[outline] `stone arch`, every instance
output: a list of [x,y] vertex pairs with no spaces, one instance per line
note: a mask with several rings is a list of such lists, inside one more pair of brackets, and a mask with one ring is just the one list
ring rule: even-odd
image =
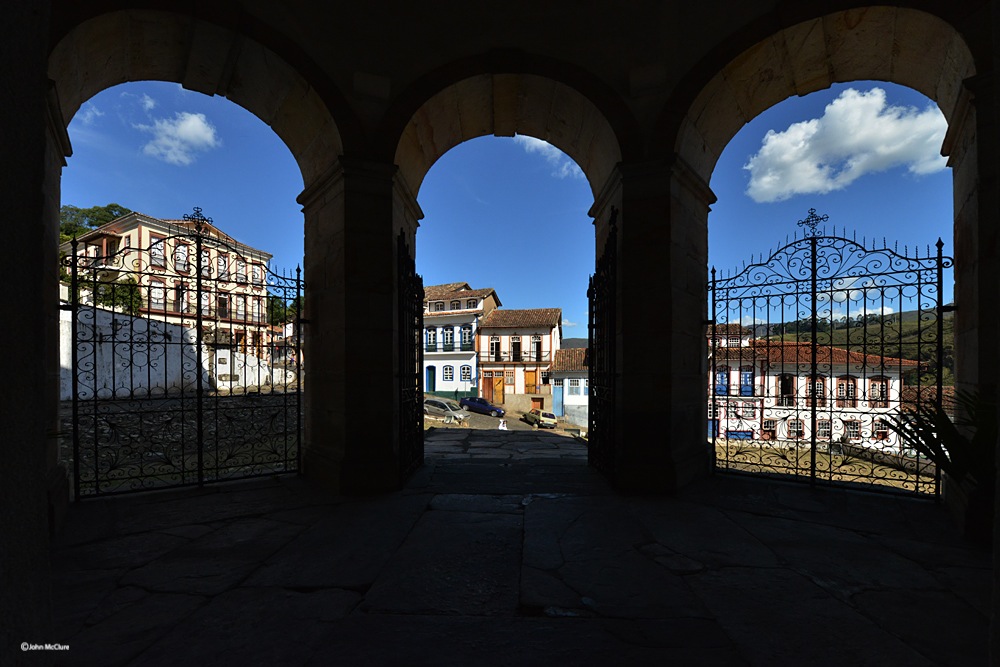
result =
[[[955,25],[934,14],[903,7],[860,7],[816,16],[802,16],[800,22],[758,22],[730,40],[751,45],[735,53],[731,44],[721,46],[690,71],[665,107],[655,131],[654,154],[675,154],[705,188],[701,192],[702,208],[689,207],[673,224],[695,231],[701,240],[707,239],[709,206],[715,197],[707,187],[719,156],[738,131],[760,113],[794,95],[805,95],[837,83],[864,80],[885,81],[907,86],[935,101],[949,123],[942,151],[953,170],[955,289],[957,308],[955,316],[956,379],[967,388],[978,386],[987,396],[996,390],[996,368],[1000,359],[993,340],[984,334],[1000,325],[995,309],[982,294],[995,293],[996,247],[990,232],[997,199],[994,189],[979,183],[995,183],[995,159],[987,159],[992,152],[990,120],[977,122],[977,105],[988,109],[993,100],[990,83],[977,75],[977,60]],[[707,243],[683,259],[689,271],[703,272],[708,264]],[[704,281],[691,287],[690,304],[705,303],[708,292]]]
[[316,89],[292,65],[263,44],[231,28],[178,13],[130,10],[107,13],[83,21],[69,30],[50,52],[48,70],[64,128],[86,100],[106,88],[129,81],[156,80],[179,83],[188,89],[210,95],[220,95],[245,108],[271,127],[294,155],[306,186],[325,174],[343,150],[341,133],[325,102]]
[[[880,6],[852,9],[806,20],[769,35],[726,62],[716,63],[714,68],[707,63],[699,71],[709,71],[709,76],[686,101],[677,100],[670,108],[685,110],[681,116],[663,115],[660,125],[661,150],[676,152],[707,184],[720,154],[735,134],[758,114],[792,96],[801,96],[841,83],[859,80],[887,81],[910,87],[936,102],[951,125],[963,123],[967,100],[963,92],[963,81],[975,73],[973,57],[956,28],[935,15],[909,8]],[[693,91],[696,85],[689,81],[681,90]],[[672,141],[672,149],[661,144]]]
[[453,82],[430,95],[413,110],[400,134],[394,157],[402,178],[415,197],[426,174],[437,159],[462,142],[485,135],[508,136],[523,134],[545,140],[563,151],[579,165],[587,177],[595,199],[610,177],[616,164],[622,160],[623,150],[619,135],[597,104],[573,87],[556,79],[529,73],[481,73]]

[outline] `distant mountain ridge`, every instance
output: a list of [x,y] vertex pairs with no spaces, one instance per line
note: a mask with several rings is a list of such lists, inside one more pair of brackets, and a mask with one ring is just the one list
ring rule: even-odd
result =
[[588,348],[588,338],[563,338],[560,345],[562,349],[582,348]]

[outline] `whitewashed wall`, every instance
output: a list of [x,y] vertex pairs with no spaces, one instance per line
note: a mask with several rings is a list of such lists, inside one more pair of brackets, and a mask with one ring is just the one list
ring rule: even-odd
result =
[[[272,368],[257,357],[229,350],[205,348],[199,356],[196,350],[196,335],[193,329],[103,309],[86,307],[80,309],[79,334],[77,338],[78,360],[77,385],[80,399],[140,398],[195,391],[200,372],[204,387],[223,391],[291,382],[286,371]],[[60,399],[71,400],[73,391],[73,326],[70,312],[62,310],[60,320]]]

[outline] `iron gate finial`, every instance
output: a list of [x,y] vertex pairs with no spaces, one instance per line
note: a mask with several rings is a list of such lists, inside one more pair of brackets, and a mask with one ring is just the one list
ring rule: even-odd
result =
[[192,214],[184,214],[183,219],[187,221],[194,221],[196,232],[200,234],[203,231],[204,223],[213,224],[213,219],[202,214],[202,208],[195,206]]
[[816,227],[820,222],[825,222],[829,219],[829,215],[817,215],[815,208],[809,208],[807,218],[797,221],[797,225],[801,227],[809,227],[809,230],[804,231],[805,235],[810,236],[817,234]]

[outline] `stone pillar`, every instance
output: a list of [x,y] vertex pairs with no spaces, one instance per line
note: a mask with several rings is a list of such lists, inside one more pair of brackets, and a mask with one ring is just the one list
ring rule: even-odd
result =
[[622,491],[648,493],[672,493],[698,476],[708,473],[709,455],[706,439],[706,363],[704,325],[707,309],[707,213],[715,195],[678,157],[672,163],[662,162],[620,165],[592,212],[596,220],[598,253],[602,250],[608,231],[609,210],[612,204],[619,208],[617,307],[618,331],[616,342],[617,365],[615,429],[615,469],[613,483]]
[[[14,0],[4,4],[6,62],[0,69],[0,82],[7,101],[0,106],[0,146],[5,159],[0,167],[0,180],[7,221],[3,258],[4,274],[10,282],[4,293],[4,312],[9,315],[2,335],[8,381],[0,406],[4,426],[3,445],[4,459],[0,471],[0,592],[0,664],[20,664],[26,660],[19,647],[23,641],[57,641],[52,633],[49,570],[48,478],[53,451],[52,424],[58,383],[52,388],[50,370],[58,361],[58,347],[54,345],[56,331],[49,331],[57,305],[55,250],[43,187],[47,168],[46,135],[46,75],[49,2],[32,0]],[[45,665],[54,658],[36,656]]]
[[[975,315],[977,336],[971,342],[977,345],[978,384],[997,404],[997,419],[1000,420],[1000,392],[997,385],[1000,374],[1000,352],[997,348],[996,337],[1000,320],[995,301],[1000,288],[998,228],[1000,224],[1000,108],[1000,98],[996,86],[996,72],[1000,71],[1000,50],[994,48],[992,55],[993,73],[980,75],[966,81],[966,89],[972,93],[975,110],[975,197],[975,217],[964,219],[956,218],[956,246],[958,242],[960,221],[964,227],[974,226],[976,243],[975,252],[976,271],[972,273],[973,283],[970,289],[960,291],[960,285],[956,285],[956,322],[969,321],[965,303],[960,297],[969,293]],[[989,636],[990,664],[1000,664],[1000,484],[998,484],[994,507],[993,567],[992,609]],[[993,44],[1000,36],[1000,3],[993,2],[991,11]],[[956,352],[966,343],[956,327]],[[956,213],[960,211],[959,205],[958,178],[956,174]],[[996,462],[1000,471],[1000,443],[998,443]],[[961,257],[957,257],[958,268],[961,269]]]
[[398,401],[396,235],[405,228],[412,253],[419,210],[397,181],[396,166],[343,157],[321,179],[309,185],[299,198],[305,214],[305,278],[304,333],[305,359],[304,398],[305,420],[302,472],[306,477],[323,482],[333,492],[351,494],[384,492],[397,488],[403,483],[399,473],[399,434]]

